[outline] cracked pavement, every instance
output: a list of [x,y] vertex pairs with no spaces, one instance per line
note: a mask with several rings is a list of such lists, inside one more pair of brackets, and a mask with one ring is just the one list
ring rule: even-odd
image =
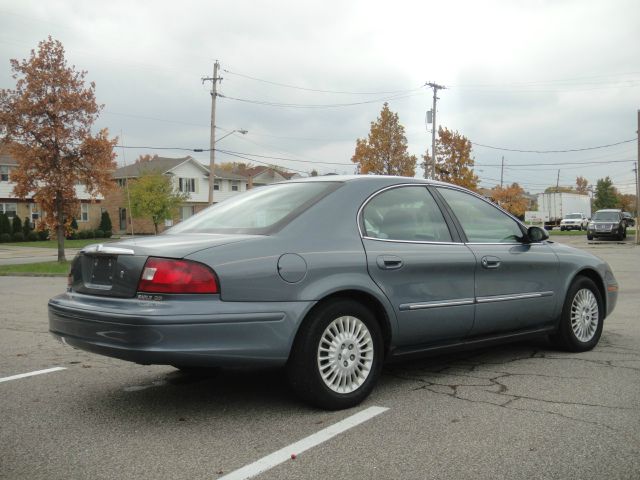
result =
[[387,412],[256,477],[262,479],[336,478],[373,479],[636,479],[640,478],[640,324],[639,247],[604,242],[586,245],[581,237],[562,238],[609,260],[621,285],[619,305],[607,321],[599,345],[591,352],[569,353],[552,348],[545,339],[411,360],[386,365],[377,388],[363,406],[343,412],[325,412],[307,408],[292,397],[281,371],[224,370],[206,375],[187,375],[168,367],[135,365],[82,352],[59,344],[47,334],[46,299],[64,289],[65,279],[0,277],[3,305],[0,314],[0,377],[58,366],[68,370],[0,384],[0,479],[106,478],[217,478],[372,405],[390,407]]

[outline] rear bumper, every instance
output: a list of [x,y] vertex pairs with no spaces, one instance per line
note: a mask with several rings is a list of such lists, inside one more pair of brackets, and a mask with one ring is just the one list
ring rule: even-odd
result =
[[144,302],[137,299],[109,299],[68,293],[49,300],[49,328],[52,335],[70,346],[98,354],[143,364],[165,364],[185,366],[222,366],[281,365],[286,362],[300,322],[311,305],[306,302],[221,302],[217,296],[200,297],[186,296],[160,302]]

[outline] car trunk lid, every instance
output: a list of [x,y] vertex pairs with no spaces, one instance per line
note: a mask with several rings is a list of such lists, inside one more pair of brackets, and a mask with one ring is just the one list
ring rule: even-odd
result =
[[139,281],[146,262],[149,256],[179,259],[201,250],[255,238],[249,235],[180,234],[182,235],[163,235],[155,237],[137,238],[115,243],[90,245],[82,249],[72,263],[70,274],[70,286],[72,291],[85,294],[123,298],[131,298],[136,295]]

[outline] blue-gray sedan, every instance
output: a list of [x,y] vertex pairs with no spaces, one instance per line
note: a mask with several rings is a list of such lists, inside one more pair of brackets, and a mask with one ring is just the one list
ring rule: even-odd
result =
[[471,348],[501,341],[512,341],[545,334],[561,347],[575,352],[592,349],[600,338],[604,319],[616,307],[618,284],[608,264],[588,253],[549,241],[544,229],[526,226],[479,195],[452,185],[410,178],[378,176],[329,176],[291,181],[255,189],[213,206],[160,235],[86,247],[73,261],[67,292],[49,300],[49,321],[52,334],[73,347],[142,364],[168,364],[179,368],[227,366],[284,366],[295,393],[312,404],[327,409],[346,408],[360,403],[372,390],[386,359],[451,348]]

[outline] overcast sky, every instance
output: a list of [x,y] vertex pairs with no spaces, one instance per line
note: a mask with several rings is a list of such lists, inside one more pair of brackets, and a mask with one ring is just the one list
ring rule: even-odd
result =
[[[366,137],[386,98],[406,129],[410,152],[419,156],[430,148],[431,138],[424,115],[431,107],[432,91],[423,84],[434,81],[448,88],[439,92],[437,122],[468,137],[474,144],[473,154],[482,186],[491,187],[500,182],[500,162],[504,155],[504,182],[518,182],[533,193],[555,184],[559,168],[561,185],[574,185],[579,174],[593,183],[608,174],[622,192],[635,192],[633,167],[639,150],[635,141],[607,148],[565,153],[520,153],[487,148],[478,144],[503,148],[538,151],[583,149],[635,139],[640,101],[640,4],[637,0],[569,1],[346,1],[140,1],[0,0],[0,88],[14,88],[8,59],[23,59],[48,35],[63,42],[69,63],[88,72],[87,80],[96,82],[97,101],[106,105],[97,126],[106,127],[126,146],[149,146],[153,149],[117,149],[119,164],[130,163],[143,153],[180,157],[188,153],[157,147],[209,148],[211,83],[202,84],[201,77],[211,76],[214,60],[219,59],[223,71],[217,113],[218,138],[234,129],[247,129],[247,135],[233,134],[219,141],[218,148],[299,171],[354,173],[352,158],[356,139]],[[243,159],[218,152],[216,162]],[[208,164],[207,152],[190,154]],[[298,161],[250,157],[249,153]],[[283,108],[272,103],[298,105]]]

